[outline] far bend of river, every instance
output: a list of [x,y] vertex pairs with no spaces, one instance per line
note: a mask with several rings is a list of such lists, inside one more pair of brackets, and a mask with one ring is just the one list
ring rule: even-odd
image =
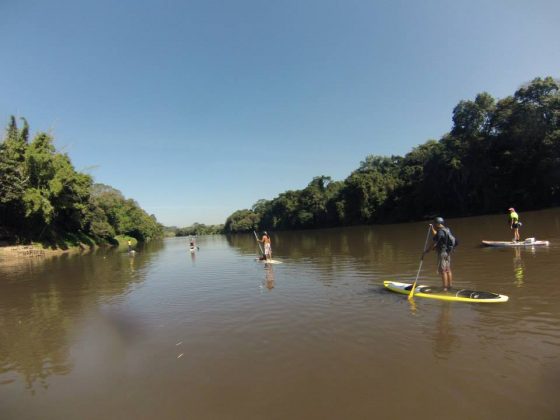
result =
[[[21,259],[0,261],[0,419],[277,419],[560,419],[560,209],[521,213],[522,235],[551,240],[550,248],[484,249],[478,246],[481,239],[511,240],[506,214],[447,221],[460,242],[453,261],[455,286],[502,293],[511,296],[506,304],[449,303],[417,298],[413,307],[404,296],[382,290],[382,279],[414,280],[427,231],[427,223],[417,223],[292,232],[272,232],[274,258],[284,263],[268,267],[254,260],[257,248],[253,235],[198,237],[199,251],[192,256],[187,248],[187,238],[174,238],[144,247],[132,258],[121,250],[101,250],[90,255],[64,256],[44,261]],[[420,282],[440,285],[433,252],[425,258]]]

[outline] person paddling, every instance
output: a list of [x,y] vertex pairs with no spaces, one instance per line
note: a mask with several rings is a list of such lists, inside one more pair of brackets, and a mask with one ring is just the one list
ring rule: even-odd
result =
[[271,246],[271,241],[269,236],[267,232],[265,230],[264,232],[261,240],[257,239],[258,242],[263,243],[264,247],[264,256],[266,260],[270,260],[272,259]]
[[434,244],[426,249],[425,253],[435,249],[437,253],[437,258],[438,272],[441,276],[443,285],[443,290],[448,291],[452,286],[452,282],[451,259],[450,254],[453,248],[454,244],[450,244],[450,237],[452,237],[449,229],[444,224],[444,219],[440,217],[436,217],[434,220],[434,225],[429,225],[432,231],[433,239]]
[[519,221],[519,217],[514,208],[508,208],[509,213],[510,211],[509,218],[510,229],[513,230],[514,235],[513,242],[517,242],[520,240],[519,229],[521,225]]

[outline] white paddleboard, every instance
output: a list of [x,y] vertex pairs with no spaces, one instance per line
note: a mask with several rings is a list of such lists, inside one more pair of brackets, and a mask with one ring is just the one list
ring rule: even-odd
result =
[[539,246],[549,246],[549,241],[536,240],[535,238],[528,238],[524,240],[515,242],[513,241],[493,241],[483,240],[482,243],[484,246],[493,247],[516,247]]
[[260,262],[271,264],[281,264],[284,262],[277,260],[272,259],[270,260],[262,260],[257,258],[256,260]]

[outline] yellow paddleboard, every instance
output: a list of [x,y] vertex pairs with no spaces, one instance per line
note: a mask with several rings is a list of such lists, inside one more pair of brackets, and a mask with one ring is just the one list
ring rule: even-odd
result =
[[[451,301],[475,303],[500,303],[508,301],[508,296],[489,292],[469,290],[467,289],[454,289],[444,292],[441,287],[437,287],[422,285],[417,285],[415,289],[413,297],[418,297]],[[383,283],[385,288],[391,291],[402,294],[409,295],[412,287],[412,283],[405,283],[394,281],[384,281]]]

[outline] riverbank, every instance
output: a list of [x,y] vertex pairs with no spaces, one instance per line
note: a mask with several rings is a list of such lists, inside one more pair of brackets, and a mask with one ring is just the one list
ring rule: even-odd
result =
[[131,242],[132,247],[136,247],[138,242],[135,238],[123,235],[119,235],[110,243],[97,243],[87,236],[83,241],[78,240],[57,242],[56,244],[50,243],[35,243],[19,245],[7,244],[0,244],[0,259],[17,258],[38,258],[63,255],[64,254],[88,253],[103,246],[124,248],[128,246],[128,241]]
[[54,258],[66,255],[74,255],[89,254],[100,247],[97,245],[81,244],[64,248],[59,248],[45,247],[40,244],[30,244],[28,245],[8,245],[0,246],[0,270],[11,270],[17,267],[23,267],[31,265],[41,264]]
[[44,257],[85,252],[89,252],[99,247],[99,245],[81,244],[64,248],[56,248],[44,247],[40,244],[22,245],[12,245],[0,246],[0,257],[16,257],[21,258],[40,257]]

